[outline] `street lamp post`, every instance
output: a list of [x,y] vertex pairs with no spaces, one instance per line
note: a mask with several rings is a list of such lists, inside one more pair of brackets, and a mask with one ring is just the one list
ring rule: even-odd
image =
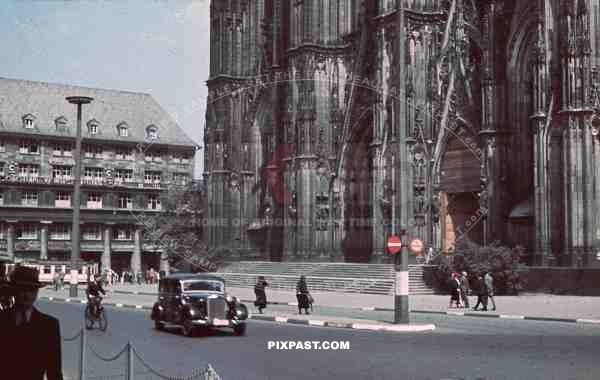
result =
[[81,183],[81,143],[82,105],[91,103],[94,98],[82,96],[65,97],[69,103],[77,105],[77,114],[76,137],[75,152],[74,156],[75,160],[74,172],[73,211],[71,245],[71,258],[70,262],[71,266],[70,275],[70,297],[77,297],[78,277],[78,272],[80,260],[80,215],[81,193],[80,189]]

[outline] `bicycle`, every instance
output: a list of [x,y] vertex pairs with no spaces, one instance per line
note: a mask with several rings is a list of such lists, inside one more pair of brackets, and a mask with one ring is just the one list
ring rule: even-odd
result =
[[[104,332],[107,329],[108,323],[104,307],[101,306],[100,301],[92,301],[90,302],[88,302],[85,311],[85,321],[86,329],[92,329],[96,321],[100,330]],[[92,302],[95,302],[97,303],[92,311]]]

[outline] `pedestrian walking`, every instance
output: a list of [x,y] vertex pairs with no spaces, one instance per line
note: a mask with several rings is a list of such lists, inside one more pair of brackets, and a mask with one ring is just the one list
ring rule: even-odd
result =
[[305,276],[301,276],[296,286],[296,298],[297,296],[299,314],[302,314],[302,309],[305,309],[305,314],[310,314],[308,309],[310,308],[309,296],[310,296]]
[[487,290],[488,298],[491,301],[492,305],[492,311],[496,311],[496,307],[494,297],[494,291],[493,278],[492,273],[488,271],[485,276],[484,278],[485,286]]
[[39,289],[45,285],[39,281],[39,273],[37,269],[18,265],[14,270],[8,283],[11,292],[14,296],[15,304],[11,309],[0,313],[0,335],[3,349],[0,375],[2,379],[53,380],[62,380],[61,340],[59,323],[57,319],[39,311],[33,306],[37,299]]
[[56,292],[60,291],[59,290],[59,274],[58,272],[54,272],[53,279],[53,284]]
[[62,291],[64,288],[65,270],[61,270],[59,276],[59,282],[60,290]]
[[453,304],[454,301],[458,309],[460,306],[460,295],[459,297],[460,282],[458,274],[459,273],[453,272],[451,276],[451,277],[450,283],[451,295],[449,303],[449,308],[451,308]]
[[475,288],[477,293],[478,299],[477,297],[477,302],[473,310],[476,311],[478,310],[480,303],[482,307],[482,311],[487,311],[487,288],[485,285],[484,280],[481,274],[478,274],[476,281]]
[[267,307],[267,301],[265,289],[268,285],[268,284],[263,276],[258,276],[257,282],[254,286],[254,291],[256,298],[254,303],[258,310],[261,315],[263,313],[263,309]]
[[462,301],[464,308],[469,308],[469,300],[468,296],[469,296],[470,288],[467,271],[463,271],[460,280],[460,293]]

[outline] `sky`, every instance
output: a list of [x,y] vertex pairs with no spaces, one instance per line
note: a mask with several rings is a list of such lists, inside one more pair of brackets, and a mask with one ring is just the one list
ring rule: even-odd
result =
[[[199,99],[205,99],[207,94],[206,82],[209,74],[209,0],[94,0],[90,1],[30,0],[0,0],[0,77],[150,93],[168,113],[184,114],[183,107]],[[178,123],[194,141],[202,146],[205,108],[201,108],[181,119]],[[203,149],[197,152],[195,177],[200,178],[203,167]]]

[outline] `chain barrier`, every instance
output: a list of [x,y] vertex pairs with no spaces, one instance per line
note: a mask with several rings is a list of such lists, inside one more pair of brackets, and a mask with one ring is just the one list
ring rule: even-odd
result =
[[108,358],[103,356],[93,349],[91,345],[87,345],[87,347],[96,357],[105,362],[109,362],[117,360],[120,356],[126,352],[128,348],[126,345],[120,352],[113,356]]
[[[125,378],[123,379],[133,380],[135,376],[134,369],[134,363],[135,357],[144,366],[147,371],[146,373],[150,373],[161,379],[170,380],[223,380],[209,363],[205,369],[193,369],[191,376],[172,376],[164,375],[147,363],[129,341],[117,354],[107,357],[99,353],[90,345],[86,343],[85,329],[81,329],[77,334],[72,337],[66,338],[62,338],[63,342],[72,342],[80,339],[80,352],[79,375],[80,380]],[[126,354],[127,366],[127,374],[113,375],[104,375],[86,376],[86,357],[85,352],[87,348],[97,358],[104,362],[112,362],[118,359],[124,354]]]
[[70,338],[63,338],[64,343],[65,342],[69,342],[73,341],[78,340],[81,335],[82,335],[82,331],[79,331],[76,335]]
[[194,369],[191,375],[186,377],[182,376],[169,376],[162,374],[155,369],[150,366],[140,355],[134,347],[133,352],[135,356],[147,370],[156,376],[162,379],[169,380],[193,380],[197,379],[204,380],[221,380],[210,364],[208,365],[206,369]]

